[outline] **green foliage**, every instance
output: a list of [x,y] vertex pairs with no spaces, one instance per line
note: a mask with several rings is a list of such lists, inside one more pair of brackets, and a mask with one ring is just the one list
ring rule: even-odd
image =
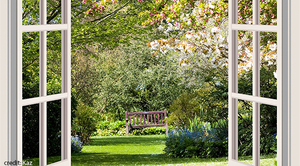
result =
[[148,128],[137,129],[133,130],[132,134],[130,135],[161,135],[166,133],[166,129],[162,127],[146,127]]
[[213,80],[208,82],[205,82],[199,90],[194,90],[197,92],[191,93],[184,93],[174,101],[168,110],[170,114],[168,118],[168,123],[169,123],[175,126],[182,127],[188,127],[190,124],[190,119],[194,119],[196,117],[200,118],[201,121],[211,122],[211,123],[215,122],[219,119],[227,119],[228,114],[227,103],[228,96],[227,95],[228,91],[227,88],[227,84],[216,84],[217,81]]
[[108,121],[100,121],[97,126],[97,128],[102,130],[107,129],[111,128],[110,127],[110,124],[112,124]]
[[92,108],[87,106],[82,103],[81,102],[78,106],[76,111],[75,112],[75,116],[73,120],[72,129],[72,135],[78,135],[81,139],[81,141],[85,144],[89,143],[90,139],[89,139],[93,133],[97,131],[97,125],[100,118],[100,117],[99,113],[95,112]]
[[115,114],[118,120],[123,120],[125,111],[131,112],[136,111],[156,111],[165,109],[187,88],[184,84],[180,84],[182,81],[182,76],[178,74],[176,66],[166,62],[166,58],[162,57],[152,57],[150,49],[137,43],[129,47],[118,48],[113,51],[108,50],[105,52],[97,54],[98,62],[98,72],[100,73],[98,86],[99,90],[98,97],[95,101],[95,107],[102,112]]
[[126,127],[126,122],[122,121],[117,121],[113,123],[111,123],[110,128],[110,129],[115,130],[120,130],[118,129]]
[[[117,121],[113,122],[105,121],[100,121],[97,126],[98,132],[97,130],[97,135],[100,136],[125,136],[126,134],[126,122],[124,121]],[[156,135],[165,134],[165,128],[161,127],[149,127],[145,128],[142,128],[134,129],[130,135]],[[172,129],[172,126],[171,127]]]
[[190,118],[191,118],[195,117],[196,113],[196,109],[197,105],[198,105],[196,96],[195,94],[183,93],[174,101],[168,110],[170,114],[170,115],[167,119],[168,124],[181,127],[186,127],[189,125],[190,121],[189,122]]
[[[238,146],[240,156],[245,156],[250,155],[252,154],[253,136],[252,132],[253,128],[252,121],[252,110],[251,105],[247,102],[240,102],[239,105],[239,127],[238,125],[239,131],[239,148]],[[275,119],[275,124],[269,121],[267,123],[266,120],[267,119],[261,118],[261,128],[260,130],[265,132],[261,132],[260,137],[260,150],[262,154],[266,154],[275,153],[277,149],[277,141],[275,138],[277,132],[276,130],[276,126],[275,127],[271,127],[269,126],[276,125],[276,118]],[[274,109],[276,110],[276,107],[272,106],[271,105],[268,109],[265,105],[261,105],[261,113],[264,113],[266,108],[267,109],[270,111]]]

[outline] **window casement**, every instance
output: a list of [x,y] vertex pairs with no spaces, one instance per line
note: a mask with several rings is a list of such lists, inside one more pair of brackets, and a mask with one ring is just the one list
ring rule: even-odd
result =
[[[18,0],[16,12],[17,12],[17,42],[16,46],[17,50],[17,120],[17,155],[16,157],[18,161],[22,162],[22,157],[23,153],[22,148],[22,107],[32,105],[39,104],[39,165],[43,166],[47,165],[47,102],[58,100],[61,100],[61,161],[50,164],[51,165],[64,166],[71,165],[71,87],[71,0],[61,0],[61,24],[47,24],[47,0],[39,0],[39,25],[22,25],[22,0]],[[22,35],[27,32],[39,32],[39,95],[38,97],[23,99],[22,96],[22,80],[23,82],[22,73]],[[51,95],[47,95],[47,31],[61,31],[61,93]]]
[[[252,152],[253,154],[253,166],[259,166],[260,164],[260,104],[275,106],[277,107],[277,157],[278,165],[282,166],[282,126],[283,122],[282,115],[283,111],[282,106],[283,102],[282,95],[284,93],[282,89],[282,75],[283,71],[282,64],[282,21],[282,0],[277,0],[277,11],[277,25],[260,25],[260,0],[252,0],[253,8],[252,6],[253,13],[252,24],[238,24],[238,0],[229,0],[229,77],[229,126],[229,166],[251,166],[238,160],[238,101],[240,100],[252,102],[252,122],[253,132],[252,130],[253,148]],[[260,92],[260,32],[270,32],[277,33],[277,99],[261,97]],[[252,59],[253,66],[252,67],[252,95],[238,93],[238,31],[252,31],[252,44],[253,48]]]

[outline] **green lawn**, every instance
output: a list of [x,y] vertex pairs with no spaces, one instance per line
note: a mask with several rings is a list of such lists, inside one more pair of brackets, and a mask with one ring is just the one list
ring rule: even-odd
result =
[[[125,165],[123,166],[148,165],[160,165],[193,166],[199,165],[204,166],[224,166],[228,164],[227,157],[219,158],[206,159],[194,158],[169,158],[163,154],[163,150],[165,146],[165,135],[159,136],[141,136],[119,137],[93,137],[93,142],[83,148],[81,153],[72,154],[72,166],[94,166],[98,165],[111,166]],[[261,156],[261,166],[270,166],[274,165],[276,154],[271,154],[273,155]],[[60,160],[60,157],[48,157],[48,163]],[[244,162],[251,163],[251,157],[240,157]],[[38,164],[38,159],[31,159],[34,165]]]

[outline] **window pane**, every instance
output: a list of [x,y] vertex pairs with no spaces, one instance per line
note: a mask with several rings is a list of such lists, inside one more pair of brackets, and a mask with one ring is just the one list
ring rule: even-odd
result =
[[47,164],[50,164],[61,160],[61,100],[57,100],[55,101],[47,102]]
[[250,31],[238,31],[238,44],[239,42],[238,49],[238,93],[252,95],[252,69],[253,64],[252,66],[253,61],[252,58],[253,50],[252,37],[253,33]]
[[238,160],[246,163],[251,164],[253,163],[252,158],[252,148],[253,142],[252,144],[253,136],[253,132],[252,134],[253,129],[252,125],[253,121],[253,116],[252,114],[253,110],[252,106],[252,102],[240,100],[238,100]]
[[22,143],[23,149],[23,161],[32,162],[32,165],[39,165],[39,116],[39,104],[34,104],[36,105],[24,106],[23,108],[22,121],[23,119],[22,125],[23,125],[22,129],[23,137]]
[[47,0],[47,24],[61,24],[61,0]]
[[260,96],[268,98],[277,99],[277,33],[273,32],[260,32],[261,37],[260,50],[261,55],[260,57],[261,61],[260,74]]
[[260,0],[260,24],[263,25],[277,25],[277,0]]
[[31,98],[40,96],[39,95],[39,32],[27,32],[22,34],[22,40],[23,38],[22,45],[22,55],[23,83],[23,88],[22,86],[23,94],[23,99]]
[[261,125],[260,140],[260,151],[261,155],[260,156],[261,160],[260,162],[261,166],[269,166],[270,164],[275,165],[276,160],[277,148],[277,107],[263,104],[260,105],[261,122],[260,127]]
[[47,93],[48,95],[61,93],[61,31],[51,31],[47,33]]
[[39,0],[22,0],[22,25],[38,25],[39,23]]
[[252,13],[253,9],[252,11],[253,6],[252,4],[252,0],[238,0],[238,24],[253,24]]

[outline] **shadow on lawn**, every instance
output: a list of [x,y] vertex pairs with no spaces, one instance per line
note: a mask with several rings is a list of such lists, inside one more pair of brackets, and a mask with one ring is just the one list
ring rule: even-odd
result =
[[166,139],[166,138],[161,136],[159,137],[152,137],[134,136],[129,136],[127,137],[123,136],[121,137],[112,137],[108,139],[106,138],[108,137],[94,137],[92,138],[92,142],[90,142],[88,146],[114,146],[119,145],[134,144],[153,145],[161,145],[163,141],[164,143]]
[[[157,154],[153,155],[149,154],[113,154],[91,153],[80,153],[78,154],[72,155],[72,166],[77,166],[82,165],[86,166],[89,165],[107,165],[112,166],[123,165],[127,166],[132,165],[154,165],[173,164],[177,164],[188,163],[199,162],[200,160],[203,162],[207,161],[208,163],[211,159],[202,159],[180,158],[170,158],[166,156],[163,154]],[[226,162],[226,158],[220,158],[219,162]]]

